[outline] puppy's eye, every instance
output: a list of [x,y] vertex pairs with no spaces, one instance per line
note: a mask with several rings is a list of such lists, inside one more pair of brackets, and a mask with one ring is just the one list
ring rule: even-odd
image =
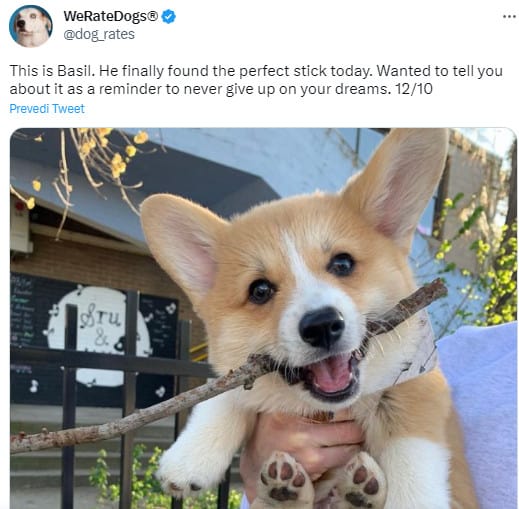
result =
[[354,269],[355,263],[353,259],[349,254],[345,253],[341,253],[334,256],[330,261],[327,266],[327,271],[339,277],[344,277],[350,275]]
[[33,19],[36,18],[36,14],[33,13],[29,16]]
[[260,305],[264,304],[270,300],[274,294],[276,290],[275,286],[269,281],[265,279],[259,279],[252,282],[249,287],[249,301],[255,304]]

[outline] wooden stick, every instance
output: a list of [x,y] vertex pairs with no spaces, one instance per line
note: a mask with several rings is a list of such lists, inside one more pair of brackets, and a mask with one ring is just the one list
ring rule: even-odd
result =
[[442,280],[438,278],[431,282],[425,284],[409,296],[403,299],[394,307],[379,318],[373,321],[368,321],[366,325],[367,338],[369,337],[387,332],[395,328],[401,323],[436,300],[447,295],[447,289]]
[[[212,397],[240,386],[250,390],[256,378],[273,371],[275,367],[270,357],[261,355],[250,355],[247,363],[223,376],[215,379],[163,402],[135,412],[123,418],[105,424],[81,427],[53,432],[45,430],[38,434],[26,435],[22,432],[10,437],[10,450],[11,454],[68,446],[84,443],[102,441],[125,433],[184,410]],[[369,337],[389,331],[435,300],[445,295],[447,290],[439,279],[422,287],[410,296],[403,300],[379,319],[368,323],[367,330]]]
[[47,431],[31,435],[26,435],[22,432],[11,436],[11,454],[38,450],[55,447],[63,447],[82,443],[95,442],[108,439],[123,434],[191,407],[198,403],[239,386],[250,389],[255,379],[273,370],[268,357],[251,355],[246,364],[230,372],[224,376],[211,380],[205,384],[178,395],[168,400],[135,412],[123,418],[105,424],[88,426],[52,432]]

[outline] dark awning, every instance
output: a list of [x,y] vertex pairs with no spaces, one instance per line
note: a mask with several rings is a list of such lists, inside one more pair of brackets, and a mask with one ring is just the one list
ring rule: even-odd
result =
[[[138,153],[129,165],[123,179],[125,184],[130,185],[142,182],[144,186],[128,192],[134,204],[138,206],[144,198],[154,193],[165,192],[181,195],[205,206],[224,217],[243,212],[253,205],[278,198],[277,194],[261,177],[170,148],[148,142],[138,147],[145,153]],[[53,185],[59,174],[61,152],[60,129],[20,129],[11,136],[11,184],[25,195],[35,195],[38,204],[58,212],[63,211],[63,204]],[[69,171],[69,182],[73,187],[69,217],[101,231],[141,247],[146,247],[138,218],[122,200],[116,186],[106,183],[100,189],[100,194],[93,189],[87,180],[67,129],[65,129],[67,139],[66,154]],[[122,152],[127,142],[115,131],[110,137],[111,142],[120,146]],[[41,190],[35,193],[31,183],[37,177],[42,184]],[[42,141],[34,141],[41,136]]]

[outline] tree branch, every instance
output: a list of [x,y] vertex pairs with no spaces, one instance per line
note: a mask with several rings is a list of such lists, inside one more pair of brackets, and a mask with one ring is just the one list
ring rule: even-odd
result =
[[384,333],[395,328],[401,323],[436,300],[447,295],[447,289],[441,279],[439,278],[425,284],[409,296],[403,299],[395,306],[376,320],[370,321],[366,324],[367,337]]
[[[125,417],[108,423],[52,432],[45,430],[38,434],[26,435],[22,432],[16,435],[11,435],[10,444],[11,454],[33,451],[56,447],[63,447],[84,443],[102,441],[125,433],[184,410],[224,392],[242,386],[246,389],[251,389],[256,378],[273,371],[275,367],[270,357],[262,355],[250,355],[247,363],[223,376],[217,378],[168,400],[133,413]],[[442,296],[446,295],[447,291],[441,280],[437,280],[425,285],[399,303],[379,319],[367,323],[367,335],[371,337],[391,330],[414,314]]]
[[255,379],[271,371],[271,362],[264,356],[251,355],[246,364],[230,372],[224,376],[217,378],[168,400],[135,412],[123,418],[105,424],[81,427],[53,432],[44,431],[40,433],[26,436],[23,432],[16,435],[11,435],[11,454],[38,450],[55,447],[63,447],[82,443],[95,442],[108,439],[123,434],[191,407],[198,403],[224,392],[240,386],[250,389]]

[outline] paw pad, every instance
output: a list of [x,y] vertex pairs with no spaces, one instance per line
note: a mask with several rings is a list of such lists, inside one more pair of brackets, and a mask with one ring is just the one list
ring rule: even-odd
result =
[[368,494],[369,495],[375,495],[379,490],[379,484],[376,478],[374,477],[373,477],[366,483],[363,489],[364,493]]
[[313,494],[313,487],[308,477],[300,465],[288,454],[280,452],[275,452],[265,464],[261,473],[258,494],[262,499],[270,501],[269,506],[274,501],[278,502],[293,501],[298,501],[303,503],[303,500],[308,498],[307,490]]
[[183,489],[178,486],[178,485],[173,482],[169,482],[169,490],[170,488],[171,492],[180,491]]
[[293,484],[296,487],[301,487],[305,484],[306,480],[305,475],[301,472],[297,472],[296,476],[294,477]]
[[270,498],[281,502],[289,500],[297,500],[298,496],[297,492],[291,491],[286,487],[281,487],[279,488],[273,488],[269,493]]
[[293,470],[289,463],[284,462],[282,465],[280,475],[280,479],[283,480],[287,480],[293,477]]
[[[261,480],[263,484],[267,485],[271,482],[282,481],[290,481],[294,476],[294,468],[286,461],[281,462],[279,457],[268,466],[267,472],[269,479],[268,479],[261,473]],[[269,496],[274,500],[282,502],[288,500],[297,500],[298,496],[297,491],[291,491],[288,486],[275,486],[269,492]],[[304,475],[300,472],[298,472],[297,483],[299,484],[291,483],[296,487],[300,487],[304,485],[305,481]],[[296,481],[295,477],[292,481]]]
[[345,495],[345,500],[355,507],[373,508],[371,507],[373,507],[371,503],[367,501],[363,495],[357,492],[350,492]]
[[368,472],[365,466],[361,465],[355,472],[353,477],[353,481],[355,484],[359,484],[364,482],[368,476]]
[[384,474],[373,458],[365,452],[360,452],[357,456],[353,458],[344,470],[344,483],[340,488],[342,496],[342,500],[346,501],[348,508],[383,509],[386,496],[386,482]]

